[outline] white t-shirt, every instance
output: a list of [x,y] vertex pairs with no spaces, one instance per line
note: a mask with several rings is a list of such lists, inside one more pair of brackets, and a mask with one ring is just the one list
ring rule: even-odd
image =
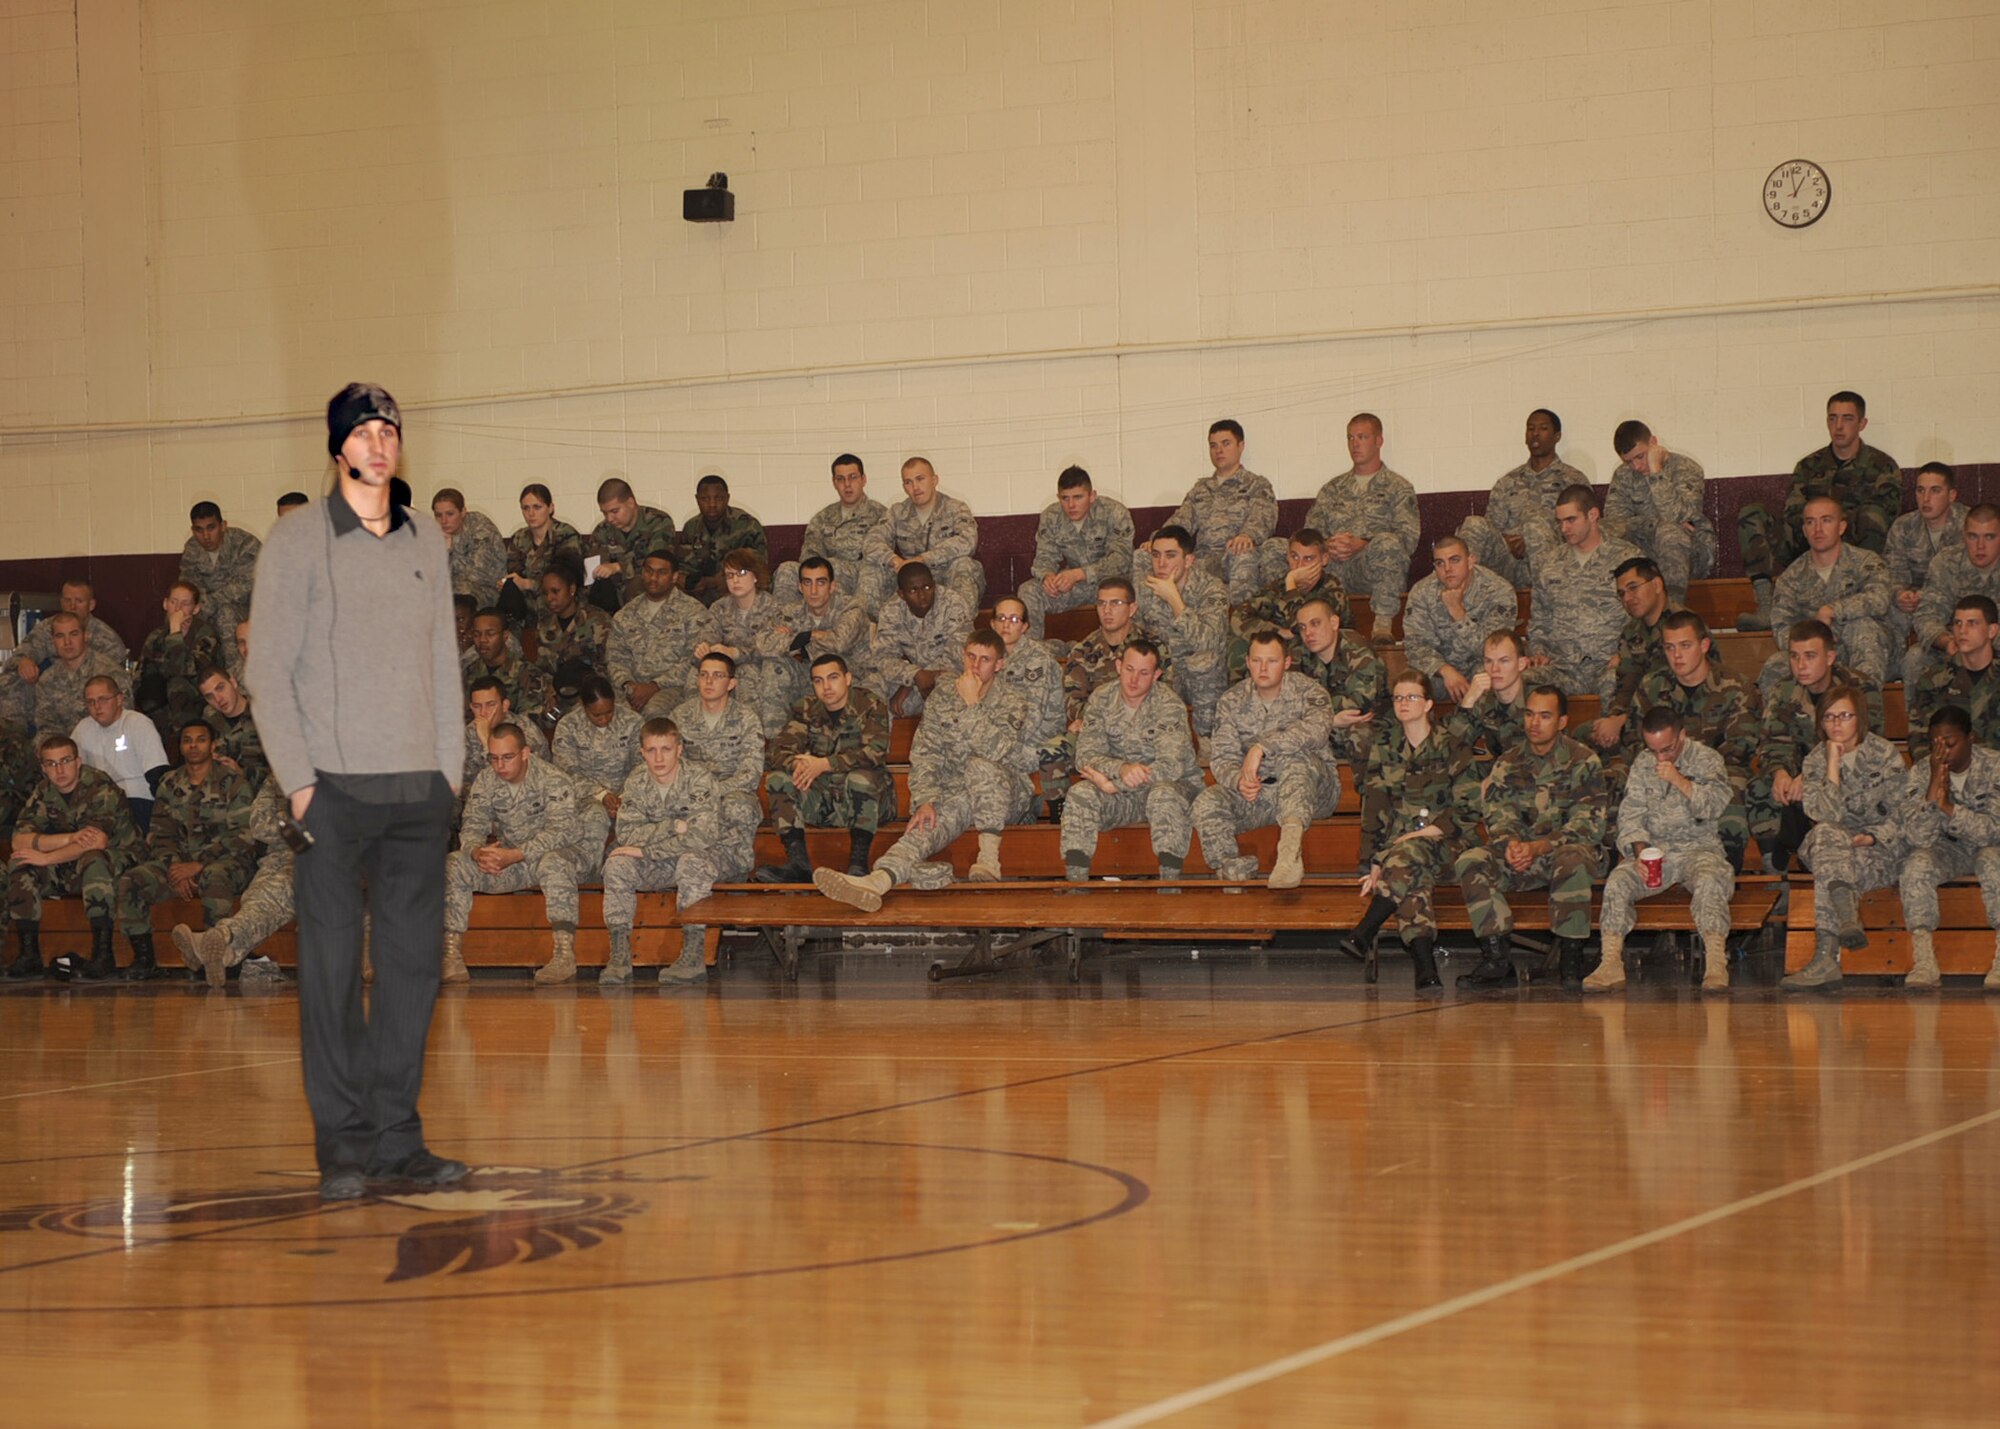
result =
[[84,763],[111,776],[119,783],[128,798],[150,800],[155,796],[145,777],[146,771],[169,763],[154,723],[142,714],[127,709],[109,726],[101,725],[87,714],[72,731]]

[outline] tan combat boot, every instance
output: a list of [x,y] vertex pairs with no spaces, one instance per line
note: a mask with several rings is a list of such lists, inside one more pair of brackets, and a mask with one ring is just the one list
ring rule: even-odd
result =
[[536,971],[533,981],[538,985],[545,986],[561,984],[575,980],[574,929],[558,928],[552,932],[552,957],[548,963]]
[[466,983],[470,981],[469,973],[463,957],[462,945],[464,932],[445,931],[443,939],[443,951],[440,976],[440,984]]
[[1935,956],[1932,930],[1911,929],[1909,934],[1914,958],[1912,967],[1905,979],[1904,986],[1906,990],[1935,990],[1941,986],[1941,977]]
[[1727,992],[1729,988],[1728,958],[1725,934],[1703,934],[1704,970],[1701,987],[1704,992]]
[[1288,821],[1282,827],[1273,867],[1266,884],[1272,890],[1294,889],[1301,884],[1304,872],[1301,848],[1305,826],[1297,821]]
[[879,868],[869,874],[857,876],[826,867],[814,869],[814,882],[819,891],[826,896],[866,912],[879,911],[884,896],[894,885],[890,872]]
[[658,979],[660,987],[664,989],[690,987],[705,983],[707,975],[705,963],[705,928],[700,925],[683,926],[681,952],[675,961],[661,968]]
[[1843,980],[1835,933],[1831,931],[1818,931],[1816,935],[1814,956],[1805,968],[1782,979],[1780,985],[1785,990],[1837,989]]
[[1001,835],[995,833],[980,832],[977,836],[977,854],[967,873],[968,882],[991,882],[1000,881],[1002,877],[1000,858]]
[[1620,989],[1626,985],[1626,974],[1623,962],[1623,937],[1606,932],[1601,935],[1601,962],[1596,971],[1582,981],[1582,987],[1585,992],[1606,992]]
[[631,944],[632,932],[630,928],[608,928],[610,947],[609,962],[598,978],[599,987],[617,987],[631,984],[634,976]]

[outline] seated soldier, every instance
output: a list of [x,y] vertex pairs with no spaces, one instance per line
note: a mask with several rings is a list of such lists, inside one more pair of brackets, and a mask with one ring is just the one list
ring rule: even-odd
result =
[[260,791],[271,772],[256,725],[250,701],[234,678],[218,667],[208,666],[198,673],[198,687],[208,708],[206,717],[215,734],[214,757],[219,764],[234,769],[250,782],[253,795]]
[[1285,561],[1288,568],[1284,576],[1265,585],[1252,599],[1231,609],[1230,620],[1234,634],[1227,653],[1228,680],[1232,685],[1243,678],[1247,670],[1248,637],[1260,629],[1274,629],[1287,636],[1295,663],[1301,651],[1293,637],[1298,609],[1307,601],[1316,598],[1331,602],[1344,626],[1349,620],[1348,596],[1338,580],[1327,573],[1324,538],[1315,528],[1307,527],[1294,534],[1286,545]]
[[1908,771],[1900,817],[1911,851],[1901,868],[1899,888],[1904,924],[1909,931],[1913,958],[1904,986],[1913,990],[1936,989],[1941,981],[1932,938],[1939,923],[1937,888],[1946,881],[1977,876],[1989,925],[1996,930],[1995,955],[1983,982],[1987,991],[2000,990],[2000,753],[1973,744],[1970,714],[1960,706],[1944,705],[1928,721],[1929,752]]
[[1386,727],[1390,706],[1387,667],[1369,643],[1344,632],[1340,616],[1329,600],[1315,597],[1297,611],[1296,630],[1301,648],[1291,668],[1327,691],[1333,711],[1331,745],[1334,755],[1357,769],[1365,762],[1367,747],[1376,730]]
[[1892,654],[1901,660],[1912,633],[1914,616],[1921,602],[1931,563],[1945,550],[1961,548],[1967,508],[1957,500],[1956,471],[1946,463],[1933,461],[1920,468],[1915,479],[1915,509],[1898,516],[1890,529],[1883,552],[1892,582],[1892,597],[1887,619]]
[[536,625],[537,643],[534,665],[548,675],[562,713],[573,709],[581,683],[588,674],[608,674],[608,650],[613,618],[602,609],[583,600],[583,569],[578,559],[566,553],[551,558],[540,577],[542,600]]
[[508,545],[496,524],[484,513],[468,510],[462,491],[449,487],[440,489],[432,498],[431,511],[447,541],[449,566],[454,593],[472,598],[475,610],[495,602],[508,575]]
[[1831,443],[1801,459],[1794,467],[1780,520],[1763,504],[1746,504],[1738,512],[1739,547],[1746,576],[1751,578],[1759,609],[1738,616],[1738,630],[1772,629],[1773,582],[1777,574],[1798,559],[1806,550],[1802,528],[1805,505],[1810,498],[1828,495],[1839,501],[1849,520],[1853,543],[1878,555],[1884,549],[1887,533],[1902,505],[1902,472],[1894,459],[1862,442],[1861,435],[1867,426],[1866,403],[1858,393],[1843,390],[1832,395],[1826,404],[1826,424]]
[[1088,471],[1073,464],[1058,475],[1058,501],[1043,509],[1038,526],[1030,579],[1021,584],[1017,593],[1028,616],[1030,632],[1037,640],[1045,637],[1046,614],[1094,606],[1099,583],[1108,576],[1130,576],[1135,527],[1129,511],[1121,502],[1096,494]]
[[88,717],[78,722],[72,734],[86,765],[112,776],[125,794],[135,824],[143,835],[148,829],[159,782],[168,769],[168,759],[152,720],[126,709],[116,680],[106,675],[92,677],[84,687]]
[[976,557],[979,533],[976,519],[968,503],[938,491],[938,475],[929,459],[912,456],[902,466],[901,479],[906,498],[889,507],[887,518],[869,532],[864,547],[862,603],[879,618],[888,609],[891,589],[900,591],[900,574],[912,564],[925,565],[937,585],[956,595],[969,614],[978,611],[985,587],[985,572]]
[[1804,969],[1783,979],[1780,986],[1788,990],[1835,988],[1843,978],[1838,950],[1866,948],[1869,939],[1860,919],[1859,894],[1896,884],[1907,850],[1901,823],[1909,768],[1894,745],[1866,728],[1866,701],[1860,690],[1843,686],[1830,691],[1819,703],[1820,741],[1805,756],[1803,805],[1813,826],[1801,844],[1800,859],[1815,875],[1814,956]]
[[[1184,534],[1183,551],[1225,587],[1225,605],[1250,599],[1263,579],[1261,545],[1275,533],[1279,509],[1271,483],[1242,465],[1243,429],[1234,419],[1224,419],[1211,424],[1207,443],[1213,473],[1197,481],[1161,529],[1176,528]],[[1134,549],[1132,576],[1142,589],[1154,572],[1151,542]],[[1148,635],[1159,643],[1159,631]]]
[[595,497],[602,518],[585,542],[585,555],[597,557],[598,563],[591,572],[593,601],[600,600],[598,586],[614,593],[605,606],[614,612],[641,595],[641,564],[650,551],[673,548],[676,536],[675,522],[667,512],[640,504],[624,475],[612,472],[601,481]]
[[521,724],[540,723],[545,716],[552,720],[557,698],[548,674],[508,649],[509,638],[504,618],[497,609],[480,610],[473,621],[472,638],[475,658],[465,669],[467,690],[471,690],[480,680],[489,677],[499,682],[515,719]]
[[734,550],[749,550],[768,566],[769,556],[766,532],[758,518],[731,505],[727,480],[716,472],[701,476],[696,489],[697,516],[680,528],[676,561],[686,593],[708,606],[725,593],[723,570],[725,557]]
[[[621,793],[618,818],[603,873],[603,915],[611,946],[609,961],[599,980],[600,987],[629,984],[633,978],[631,941],[638,892],[675,890],[677,908],[683,911],[708,897],[722,876],[714,858],[720,836],[720,794],[708,773],[684,758],[679,730],[671,719],[655,718],[645,721],[640,742],[642,765],[629,776]],[[658,983],[662,990],[695,986],[706,980],[704,926],[683,922],[681,948],[675,960],[659,969]]]
[[[1491,772],[1498,758],[1522,744],[1527,736],[1528,689],[1526,655],[1522,639],[1510,628],[1500,628],[1485,638],[1481,668],[1467,687],[1463,700],[1445,723],[1451,738],[1466,750],[1476,774],[1482,779]],[[1564,700],[1565,729],[1568,703]]]
[[1956,601],[1975,594],[2000,602],[2000,506],[1982,502],[1966,514],[1959,546],[1945,550],[1933,560],[1912,624],[1914,640],[1904,657],[1904,679],[1907,688],[1921,683],[1925,674],[1948,658],[1954,644],[1950,626]]
[[1607,534],[1627,541],[1644,553],[1662,571],[1669,598],[1677,605],[1685,603],[1690,579],[1706,577],[1716,568],[1717,534],[1705,508],[1705,474],[1700,464],[1682,454],[1669,451],[1642,421],[1626,420],[1617,426],[1612,443],[1620,461],[1612,476],[1604,507],[1603,526]]
[[[35,695],[33,687],[45,665],[55,658],[50,620],[38,620],[15,647],[10,667],[0,674],[0,722],[12,721],[27,729],[34,721]],[[109,625],[95,616],[96,600],[91,582],[74,576],[61,582],[60,610],[76,617],[84,626],[86,647],[122,669],[129,655],[124,641]]]
[[1029,779],[1036,757],[1022,736],[1028,714],[1019,698],[998,681],[1005,646],[991,630],[973,631],[963,646],[963,672],[955,682],[935,688],[910,751],[910,814],[904,834],[879,858],[873,871],[860,877],[822,866],[814,871],[814,884],[826,896],[869,912],[880,908],[883,896],[901,881],[927,888],[948,886],[954,878],[949,863],[928,861],[966,830],[976,830],[978,852],[967,874],[969,881],[988,882],[1001,879],[1001,833],[1008,824],[1022,821],[1032,809],[1033,791]]
[[707,636],[708,612],[700,602],[676,588],[676,558],[670,550],[654,549],[640,561],[640,597],[627,602],[615,616],[606,651],[607,673],[618,694],[633,711],[645,717],[664,717],[684,699],[692,680],[695,646]]
[[1607,693],[1607,676],[1626,615],[1616,592],[1613,571],[1640,553],[1628,543],[1603,535],[1597,497],[1588,485],[1578,484],[1566,488],[1556,502],[1556,520],[1561,542],[1545,549],[1536,560],[1528,635],[1531,653],[1548,665],[1546,679],[1570,695]]
[[1501,755],[1483,782],[1460,781],[1466,804],[1459,812],[1466,830],[1483,820],[1486,836],[1458,853],[1454,866],[1482,952],[1480,964],[1457,980],[1460,987],[1479,989],[1514,985],[1519,979],[1510,954],[1513,917],[1504,892],[1540,888],[1549,889],[1549,926],[1557,942],[1559,976],[1566,989],[1576,990],[1584,975],[1584,946],[1589,934],[1593,881],[1600,875],[1611,799],[1601,763],[1585,745],[1566,735],[1568,697],[1553,686],[1539,685],[1527,692],[1524,740]]
[[1340,799],[1340,773],[1331,753],[1332,703],[1324,687],[1290,669],[1284,638],[1273,630],[1252,635],[1246,681],[1230,688],[1217,703],[1210,757],[1218,781],[1199,791],[1191,815],[1201,836],[1204,856],[1218,879],[1241,880],[1254,877],[1258,860],[1241,852],[1238,834],[1276,823],[1281,835],[1267,886],[1274,889],[1297,888],[1303,877],[1302,840],[1313,819],[1331,817]]
[[1551,409],[1536,409],[1526,418],[1525,439],[1529,460],[1504,474],[1495,482],[1483,516],[1467,517],[1455,531],[1482,566],[1499,575],[1519,590],[1531,587],[1534,563],[1544,551],[1561,544],[1553,513],[1564,489],[1587,482],[1587,477],[1555,455],[1562,432],[1561,420]]
[[1168,681],[1191,709],[1197,734],[1205,736],[1214,728],[1216,703],[1226,686],[1229,631],[1229,595],[1221,580],[1198,565],[1193,537],[1185,529],[1171,523],[1156,532],[1149,543],[1149,573],[1141,582],[1137,615],[1140,630],[1166,653]]
[[1433,543],[1434,570],[1412,588],[1404,617],[1405,657],[1408,665],[1431,678],[1434,697],[1462,703],[1469,685],[1481,667],[1485,638],[1497,630],[1517,628],[1519,619],[1516,592],[1505,579],[1482,566],[1463,538],[1448,535]]
[[918,715],[942,677],[948,684],[952,668],[962,668],[964,640],[972,629],[973,611],[956,591],[938,589],[929,567],[922,562],[907,562],[896,572],[896,601],[883,607],[857,673],[861,682],[882,697],[894,715]]
[[788,716],[790,619],[787,609],[770,592],[768,566],[754,551],[739,550],[728,553],[724,562],[725,595],[709,606],[710,622],[703,639],[694,647],[697,660],[710,653],[721,653],[731,660],[736,681],[736,700],[759,719],[760,728],[775,733]]
[[[1627,729],[1635,729],[1638,716],[1664,705],[1680,714],[1685,737],[1715,749],[1723,758],[1734,795],[1719,821],[1719,834],[1733,868],[1741,869],[1749,834],[1745,799],[1755,757],[1761,703],[1755,689],[1721,670],[1710,657],[1711,641],[1705,622],[1693,612],[1681,611],[1668,616],[1663,623],[1661,646],[1665,667],[1642,679]],[[1611,763],[1614,793],[1621,787],[1624,760],[1645,762],[1637,741],[1629,738],[1623,757]]]
[[1817,621],[1802,621],[1791,628],[1786,652],[1791,674],[1777,685],[1764,705],[1756,736],[1755,775],[1746,787],[1745,804],[1750,834],[1759,848],[1767,873],[1787,873],[1811,825],[1803,806],[1805,758],[1819,738],[1818,704],[1837,685],[1863,689],[1868,703],[1868,728],[1879,734],[1883,723],[1880,690],[1835,660],[1833,634]]
[[1949,662],[1928,669],[1914,686],[1905,686],[1911,758],[1922,758],[1930,716],[1945,705],[1956,705],[1968,711],[1975,743],[2000,750],[2000,662],[1996,662],[1994,643],[2000,636],[2000,607],[1988,596],[1974,594],[1955,601],[1949,631],[1953,649]]
[[787,725],[769,745],[764,786],[770,797],[771,820],[787,856],[781,865],[758,867],[754,880],[766,883],[808,883],[815,877],[805,838],[808,827],[836,827],[848,830],[850,842],[847,872],[856,877],[867,875],[874,836],[881,825],[897,817],[897,792],[887,765],[892,724],[887,705],[878,695],[855,684],[845,658],[828,652],[814,659],[811,671],[813,694],[795,706]]
[[200,716],[204,706],[198,688],[198,671],[223,662],[219,635],[203,614],[201,591],[186,582],[176,582],[162,602],[167,620],[148,634],[139,651],[135,688],[137,708],[155,723],[163,742],[171,747],[181,727]]
[[210,624],[219,631],[232,631],[238,622],[247,619],[261,542],[249,532],[229,525],[215,502],[201,500],[190,509],[190,537],[183,547],[177,581],[202,594]]
[[466,728],[465,763],[459,797],[461,811],[478,776],[490,767],[491,736],[502,725],[512,725],[518,730],[526,747],[539,758],[550,759],[552,754],[548,741],[535,721],[518,719],[502,681],[492,676],[483,676],[475,681],[467,697],[471,716]]
[[1066,880],[1086,882],[1101,833],[1106,829],[1145,825],[1163,881],[1180,878],[1192,836],[1191,807],[1204,785],[1189,732],[1187,709],[1171,688],[1159,683],[1159,651],[1144,638],[1128,641],[1119,657],[1116,684],[1098,690],[1087,703],[1076,755],[1078,779],[1062,802],[1061,838]]
[[[17,936],[17,954],[3,974],[9,980],[69,975],[85,980],[107,979],[117,971],[113,941],[118,879],[142,854],[142,844],[121,788],[108,775],[84,765],[74,739],[66,734],[45,735],[37,744],[41,777],[13,824],[6,906]],[[66,958],[45,970],[39,943],[41,907],[44,897],[81,895],[85,905],[91,940],[91,955],[81,966]]]
[[443,980],[463,981],[463,945],[474,893],[503,893],[541,888],[552,933],[551,959],[534,974],[538,986],[568,982],[575,978],[574,939],[578,916],[578,884],[597,875],[604,852],[608,818],[583,787],[547,760],[531,754],[520,725],[510,721],[491,730],[487,768],[473,781],[461,821],[460,848],[447,859]]
[[85,685],[94,677],[107,676],[115,680],[129,707],[131,691],[122,665],[87,647],[82,625],[76,616],[64,611],[43,622],[50,630],[53,655],[34,685],[34,728],[39,735],[68,734],[86,716]]
[[249,781],[240,773],[215,761],[213,732],[205,721],[191,720],[178,732],[182,763],[162,778],[142,860],[127,868],[117,883],[117,916],[134,954],[125,975],[128,980],[148,980],[162,976],[153,947],[152,906],[173,898],[201,901],[205,923],[212,925],[227,917],[254,873],[255,851],[246,827],[253,796]]
[[1469,755],[1430,719],[1434,706],[1424,676],[1406,669],[1393,682],[1391,695],[1397,724],[1373,740],[1362,777],[1361,860],[1368,869],[1358,888],[1367,905],[1362,921],[1335,946],[1357,959],[1365,959],[1371,943],[1392,914],[1397,918],[1399,937],[1412,959],[1415,991],[1425,994],[1441,987],[1434,956],[1436,929],[1431,896],[1439,874],[1451,867],[1465,839],[1455,810],[1463,800],[1458,788],[1469,767]]
[[[1635,902],[1684,883],[1691,891],[1694,921],[1704,944],[1704,991],[1727,991],[1727,938],[1735,877],[1720,834],[1720,821],[1736,796],[1721,754],[1687,734],[1680,711],[1668,705],[1648,710],[1638,722],[1645,753],[1634,760],[1617,813],[1615,839],[1620,861],[1604,883],[1600,904],[1601,963],[1582,983],[1586,992],[1612,991],[1625,986],[1624,941],[1636,923]],[[1647,850],[1657,848],[1662,856],[1660,883],[1649,887],[1639,862]]]
[[1660,650],[1661,622],[1678,607],[1668,600],[1664,579],[1658,566],[1648,558],[1634,557],[1621,564],[1614,573],[1614,587],[1626,615],[1609,673],[1610,690],[1588,732],[1588,740],[1604,755],[1619,748],[1624,738],[1640,683],[1650,672],[1665,665]]
[[1838,501],[1830,497],[1815,497],[1805,504],[1802,529],[1807,550],[1777,578],[1771,610],[1780,649],[1766,660],[1758,678],[1761,692],[1767,695],[1788,669],[1782,650],[1786,632],[1797,622],[1813,618],[1835,633],[1838,659],[1879,686],[1889,678],[1890,636],[1885,622],[1891,599],[1891,582],[1886,564],[1879,555],[1842,540],[1847,524]]
[[778,623],[767,632],[764,651],[767,677],[773,682],[772,697],[783,704],[784,716],[810,692],[809,665],[821,655],[832,653],[855,659],[865,647],[872,629],[869,613],[857,599],[837,589],[832,564],[826,557],[813,555],[791,565],[796,581],[795,599],[786,605]]
[[738,696],[737,666],[724,653],[711,651],[697,662],[696,693],[675,710],[674,720],[683,741],[682,761],[700,768],[710,777],[719,798],[720,841],[711,847],[712,860],[724,880],[743,878],[753,866],[756,829],[763,818],[758,793],[765,766],[765,744],[762,721]]
[[1023,736],[1037,754],[1039,768],[1050,794],[1054,820],[1060,818],[1061,787],[1069,764],[1069,748],[1066,741],[1067,704],[1062,667],[1046,643],[1027,633],[1028,617],[1024,603],[1018,597],[1004,597],[993,606],[992,627],[1002,640],[1005,650],[1000,680],[1020,697],[1028,714]]
[[827,564],[835,590],[871,614],[870,608],[862,604],[866,544],[869,534],[889,517],[887,508],[865,494],[867,481],[861,458],[845,452],[832,460],[832,482],[838,499],[816,512],[807,524],[801,540],[800,560],[783,562],[773,573],[773,588],[789,604],[791,592],[800,585],[805,562],[817,559]]
[[[1380,417],[1366,411],[1351,418],[1345,430],[1351,468],[1329,479],[1319,490],[1303,525],[1323,534],[1328,573],[1347,591],[1368,595],[1372,614],[1371,642],[1381,647],[1394,643],[1393,623],[1402,609],[1411,560],[1419,538],[1420,521],[1415,491],[1409,481],[1385,465],[1381,457],[1384,433]],[[1286,546],[1275,536],[1261,543],[1266,578],[1275,580]]]
[[[271,991],[289,981],[273,959],[256,953],[265,941],[294,919],[294,852],[285,841],[282,824],[287,805],[276,781],[268,780],[252,801],[245,832],[260,854],[252,876],[232,914],[208,920],[206,928],[197,934],[186,924],[176,924],[170,933],[186,968],[200,970],[211,988],[225,987],[230,970],[239,970],[240,986],[246,991]],[[457,980],[464,980],[463,962],[459,963]]]
[[594,672],[584,678],[577,691],[577,706],[558,723],[551,756],[555,765],[581,784],[613,818],[618,812],[618,792],[639,762],[638,746],[642,717],[616,701],[608,679]]

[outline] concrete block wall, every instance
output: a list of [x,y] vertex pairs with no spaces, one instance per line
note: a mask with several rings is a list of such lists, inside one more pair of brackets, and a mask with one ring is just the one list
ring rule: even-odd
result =
[[[3,0],[0,25],[0,558],[174,549],[190,502],[209,497],[260,531],[276,494],[324,476],[318,407],[346,379],[382,380],[409,406],[409,476],[420,495],[449,483],[510,529],[521,484],[547,481],[564,516],[588,525],[596,482],[613,468],[684,519],[697,473],[716,468],[769,524],[801,522],[827,498],[827,458],[855,449],[887,497],[903,455],[932,454],[950,488],[988,515],[1037,510],[1071,460],[1133,506],[1170,503],[1203,471],[1206,422],[1233,414],[1249,428],[1249,463],[1298,498],[1344,467],[1344,420],[1363,407],[1386,418],[1391,462],[1427,492],[1481,488],[1520,459],[1521,417],[1540,404],[1563,413],[1570,461],[1603,480],[1612,425],[1637,414],[1719,476],[1779,471],[1821,440],[1820,404],[1838,386],[1869,395],[1873,439],[1908,463],[2000,456],[2000,419],[1989,396],[2000,356],[2000,4],[1959,0],[899,0],[578,0],[560,5],[436,0],[273,6],[233,0]],[[1761,213],[1763,175],[1796,155],[1828,166],[1835,202],[1813,229],[1782,231]],[[737,223],[685,225],[679,195],[717,169],[731,175]]]

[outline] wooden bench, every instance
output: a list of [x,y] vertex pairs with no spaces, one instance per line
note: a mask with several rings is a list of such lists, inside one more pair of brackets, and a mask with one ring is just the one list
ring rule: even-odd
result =
[[[1933,936],[1933,950],[1942,974],[1983,976],[1994,962],[1995,936],[1986,916],[1979,888],[1974,881],[1942,885],[1938,892],[1940,925]],[[1859,912],[1870,939],[1867,948],[1840,952],[1844,975],[1907,975],[1912,963],[1910,936],[1904,923],[1900,898],[1895,889],[1880,889],[1862,895]],[[1785,954],[1785,971],[1793,973],[1808,965],[1814,953],[1815,886],[1809,878],[1793,880]]]

